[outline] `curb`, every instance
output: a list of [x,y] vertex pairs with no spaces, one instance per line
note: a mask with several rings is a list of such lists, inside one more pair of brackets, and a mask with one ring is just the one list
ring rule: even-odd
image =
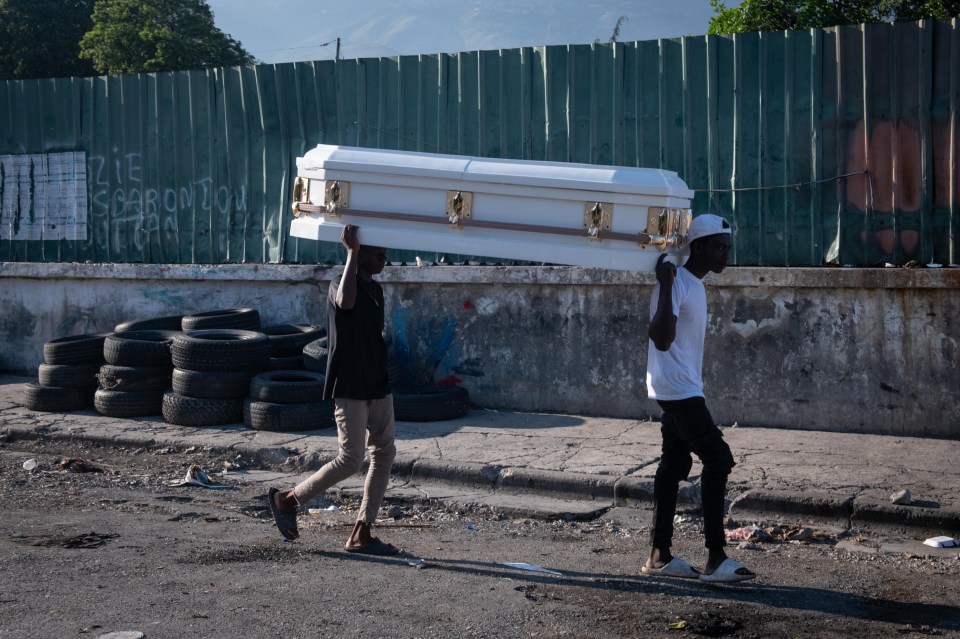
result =
[[[407,480],[422,479],[482,489],[508,496],[535,494],[547,498],[607,502],[608,507],[649,507],[653,501],[652,480],[630,476],[619,477],[525,468],[500,467],[478,463],[397,457],[391,471],[393,475]],[[846,528],[878,526],[928,535],[945,535],[960,536],[960,509],[901,506],[849,495],[825,493],[752,489],[733,499],[729,513],[732,518],[802,516],[834,521]],[[129,433],[111,436],[87,432],[37,430],[27,426],[7,425],[0,432],[0,440],[36,440],[85,441],[107,445],[136,448],[185,447],[201,444],[213,451],[241,453],[268,467],[299,473],[316,470],[333,457],[329,452],[299,451],[289,445],[255,446],[245,442],[235,442],[225,445],[187,443],[181,438],[167,434],[149,433],[140,436]],[[698,486],[682,483],[678,503],[688,507],[699,505]]]
[[746,492],[732,502],[730,508],[730,516],[736,518],[769,515],[800,515],[835,521],[849,528],[879,526],[889,529],[918,532],[928,535],[957,535],[960,531],[960,508],[932,508],[915,506],[895,505],[850,495],[841,497],[834,494],[824,493],[754,489]]

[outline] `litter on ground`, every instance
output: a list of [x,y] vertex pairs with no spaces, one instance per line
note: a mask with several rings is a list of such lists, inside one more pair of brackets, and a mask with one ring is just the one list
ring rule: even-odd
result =
[[954,538],[947,536],[936,536],[938,537],[927,538],[923,543],[928,546],[940,548],[949,548],[956,547],[958,544]]
[[195,464],[189,467],[185,475],[182,479],[165,483],[169,486],[195,486],[214,489],[221,489],[230,488],[230,486],[221,484],[212,484],[209,475],[199,466]]

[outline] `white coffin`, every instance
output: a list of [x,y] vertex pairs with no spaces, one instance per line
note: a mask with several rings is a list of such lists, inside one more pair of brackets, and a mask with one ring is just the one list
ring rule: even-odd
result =
[[357,225],[360,243],[384,247],[624,270],[652,271],[661,252],[673,253],[684,243],[693,193],[674,171],[552,162],[508,160],[320,145],[297,160],[298,177],[295,183],[291,235],[300,238],[338,242],[345,224]]

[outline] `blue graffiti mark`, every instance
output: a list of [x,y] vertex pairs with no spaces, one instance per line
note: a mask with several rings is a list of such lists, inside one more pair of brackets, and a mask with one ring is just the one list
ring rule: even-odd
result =
[[[452,315],[442,318],[430,318],[423,322],[416,322],[411,327],[408,312],[401,308],[396,308],[391,315],[391,322],[393,333],[393,347],[394,355],[401,369],[414,372],[414,377],[424,382],[434,382],[439,371],[448,371],[455,365],[458,358],[455,347],[458,323],[456,317]],[[415,353],[410,338],[410,330],[416,331],[422,338],[413,341],[420,344],[419,355]]]
[[394,355],[402,369],[409,370],[412,363],[412,359],[407,338],[407,321],[406,314],[403,309],[398,306],[393,313],[391,318]]
[[435,355],[434,360],[438,365],[449,350],[456,335],[456,329],[457,323],[454,317],[448,317],[446,325],[442,330],[439,340],[434,351]]

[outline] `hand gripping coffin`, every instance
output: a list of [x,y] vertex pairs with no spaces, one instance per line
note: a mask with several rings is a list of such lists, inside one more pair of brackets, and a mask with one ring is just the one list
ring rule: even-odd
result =
[[483,158],[321,145],[297,159],[298,175],[294,183],[292,237],[338,242],[345,224],[360,226],[360,243],[385,247],[622,270],[652,271],[661,252],[673,254],[685,243],[693,193],[674,172],[640,168]]

